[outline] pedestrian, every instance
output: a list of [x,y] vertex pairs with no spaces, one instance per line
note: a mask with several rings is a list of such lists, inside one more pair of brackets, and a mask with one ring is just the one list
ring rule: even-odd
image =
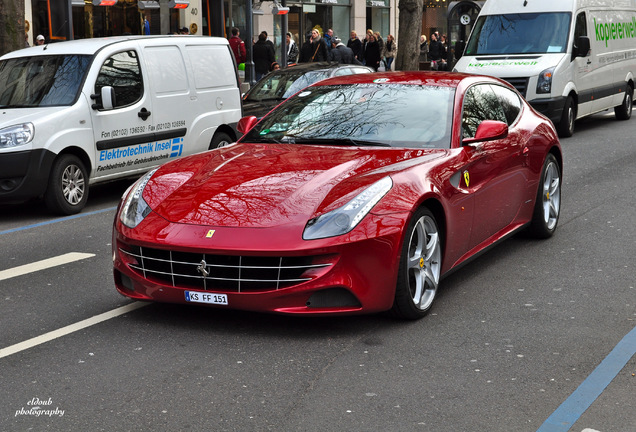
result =
[[276,70],[280,70],[280,66],[279,63],[275,62],[273,62],[270,66],[269,71],[271,72]]
[[383,53],[384,51],[384,47],[385,43],[381,36],[379,31],[375,31],[374,34],[375,38],[378,43],[380,51],[380,53]]
[[240,37],[240,29],[234,26],[231,30],[232,37],[229,40],[229,44],[234,55],[237,64],[245,63],[246,59],[246,50],[244,41]]
[[151,34],[150,29],[150,15],[147,11],[144,17],[144,35],[149,35]]
[[442,66],[443,47],[441,43],[437,38],[437,33],[432,33],[431,35],[428,55],[431,62],[431,69],[435,70],[439,70],[440,66]]
[[37,46],[46,44],[45,43],[45,39],[43,35],[39,34],[38,36],[37,34],[35,45]]
[[287,63],[288,65],[296,63],[298,59],[299,51],[298,47],[292,37],[291,33],[287,32],[286,35],[287,57]]
[[375,34],[371,33],[367,35],[367,41],[365,45],[364,51],[364,55],[365,65],[372,67],[376,72],[380,64],[381,58],[381,54],[378,43],[375,39]]
[[354,54],[352,49],[344,45],[344,43],[337,36],[332,39],[332,49],[329,55],[330,57],[330,61],[332,61],[344,64],[362,64],[357,59]]
[[333,35],[333,31],[332,29],[328,29],[324,36],[324,39],[327,46],[329,52],[332,48],[332,40],[334,36]]
[[328,56],[327,47],[324,40],[317,29],[312,29],[310,38],[303,46],[301,50],[301,57],[300,62],[313,62],[328,61]]
[[347,47],[351,49],[353,51],[355,58],[362,62],[362,58],[361,54],[362,50],[362,43],[357,36],[357,32],[355,30],[350,32],[350,38],[347,44]]
[[255,68],[255,79],[258,81],[269,72],[270,67],[275,61],[275,54],[273,44],[267,40],[267,33],[264,31],[259,34],[257,42],[253,46],[253,60]]
[[420,52],[419,61],[422,62],[427,62],[428,60],[428,52],[429,50],[426,36],[422,34],[420,38]]
[[382,56],[385,60],[386,64],[386,69],[387,71],[391,70],[392,63],[397,54],[397,45],[393,36],[390,33],[387,37],[387,40],[385,44],[384,49]]

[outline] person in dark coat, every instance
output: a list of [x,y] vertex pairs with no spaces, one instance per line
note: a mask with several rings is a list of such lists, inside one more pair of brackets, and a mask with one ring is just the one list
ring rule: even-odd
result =
[[376,37],[372,33],[367,35],[368,39],[364,50],[364,55],[365,65],[373,68],[377,71],[380,64],[381,58],[381,54],[378,43],[375,38]]
[[298,63],[300,63],[309,62],[313,52],[311,49],[311,32],[308,32],[305,38],[306,38],[301,47],[299,52]]
[[301,49],[301,58],[298,62],[315,62],[328,61],[328,52],[326,44],[324,40],[320,35],[319,31],[314,28],[311,32],[311,38],[308,47],[306,42]]
[[330,61],[332,61],[344,64],[363,64],[358,61],[354,55],[353,50],[342,43],[341,39],[336,36],[332,41],[332,49],[329,54],[330,58]]
[[363,59],[361,54],[362,52],[362,42],[358,39],[356,31],[351,31],[350,36],[350,38],[347,44],[347,47],[351,49],[353,51],[355,58],[361,62],[362,62]]
[[442,44],[438,39],[436,33],[431,34],[428,55],[428,57],[431,62],[436,62],[431,64],[431,67],[436,70],[437,70],[442,63],[443,59],[444,52],[444,48]]
[[264,31],[259,34],[258,41],[253,46],[253,59],[255,67],[255,77],[256,81],[260,80],[265,75],[269,72],[269,68],[275,61],[275,54],[273,44],[267,40],[267,35]]

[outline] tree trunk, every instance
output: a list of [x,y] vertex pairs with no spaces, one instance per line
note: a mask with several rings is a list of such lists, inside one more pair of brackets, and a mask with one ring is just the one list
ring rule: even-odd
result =
[[8,52],[25,47],[25,30],[24,19],[25,13],[23,0],[0,0],[0,56]]
[[399,47],[396,60],[395,69],[404,71],[415,70],[419,70],[420,36],[422,24],[423,6],[423,0],[399,0],[398,8],[399,10],[399,26],[398,39]]

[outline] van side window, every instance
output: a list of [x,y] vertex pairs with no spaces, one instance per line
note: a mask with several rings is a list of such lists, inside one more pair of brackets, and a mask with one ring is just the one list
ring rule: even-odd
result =
[[498,98],[504,113],[508,126],[511,126],[517,119],[521,109],[521,102],[518,95],[513,91],[500,85],[493,85],[492,88]]
[[103,86],[113,86],[115,93],[115,108],[118,108],[133,104],[142,98],[143,92],[143,84],[138,57],[136,52],[131,50],[118,53],[113,55],[106,60],[101,68],[95,84],[95,92],[99,95]]
[[474,138],[480,123],[485,120],[495,120],[507,122],[507,120],[497,96],[490,85],[483,84],[476,85],[468,89],[464,97],[462,120],[462,138]]

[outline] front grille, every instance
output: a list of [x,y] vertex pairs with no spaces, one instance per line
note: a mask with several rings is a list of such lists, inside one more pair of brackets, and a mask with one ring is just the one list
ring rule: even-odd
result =
[[120,252],[129,259],[128,266],[149,281],[180,288],[211,290],[223,292],[247,292],[275,290],[295,285],[316,278],[316,270],[334,265],[331,256],[285,257],[237,256],[182,252],[134,246],[119,247]]
[[527,93],[528,79],[529,78],[525,78],[521,77],[522,78],[503,78],[504,80],[508,82],[518,90],[525,99]]

